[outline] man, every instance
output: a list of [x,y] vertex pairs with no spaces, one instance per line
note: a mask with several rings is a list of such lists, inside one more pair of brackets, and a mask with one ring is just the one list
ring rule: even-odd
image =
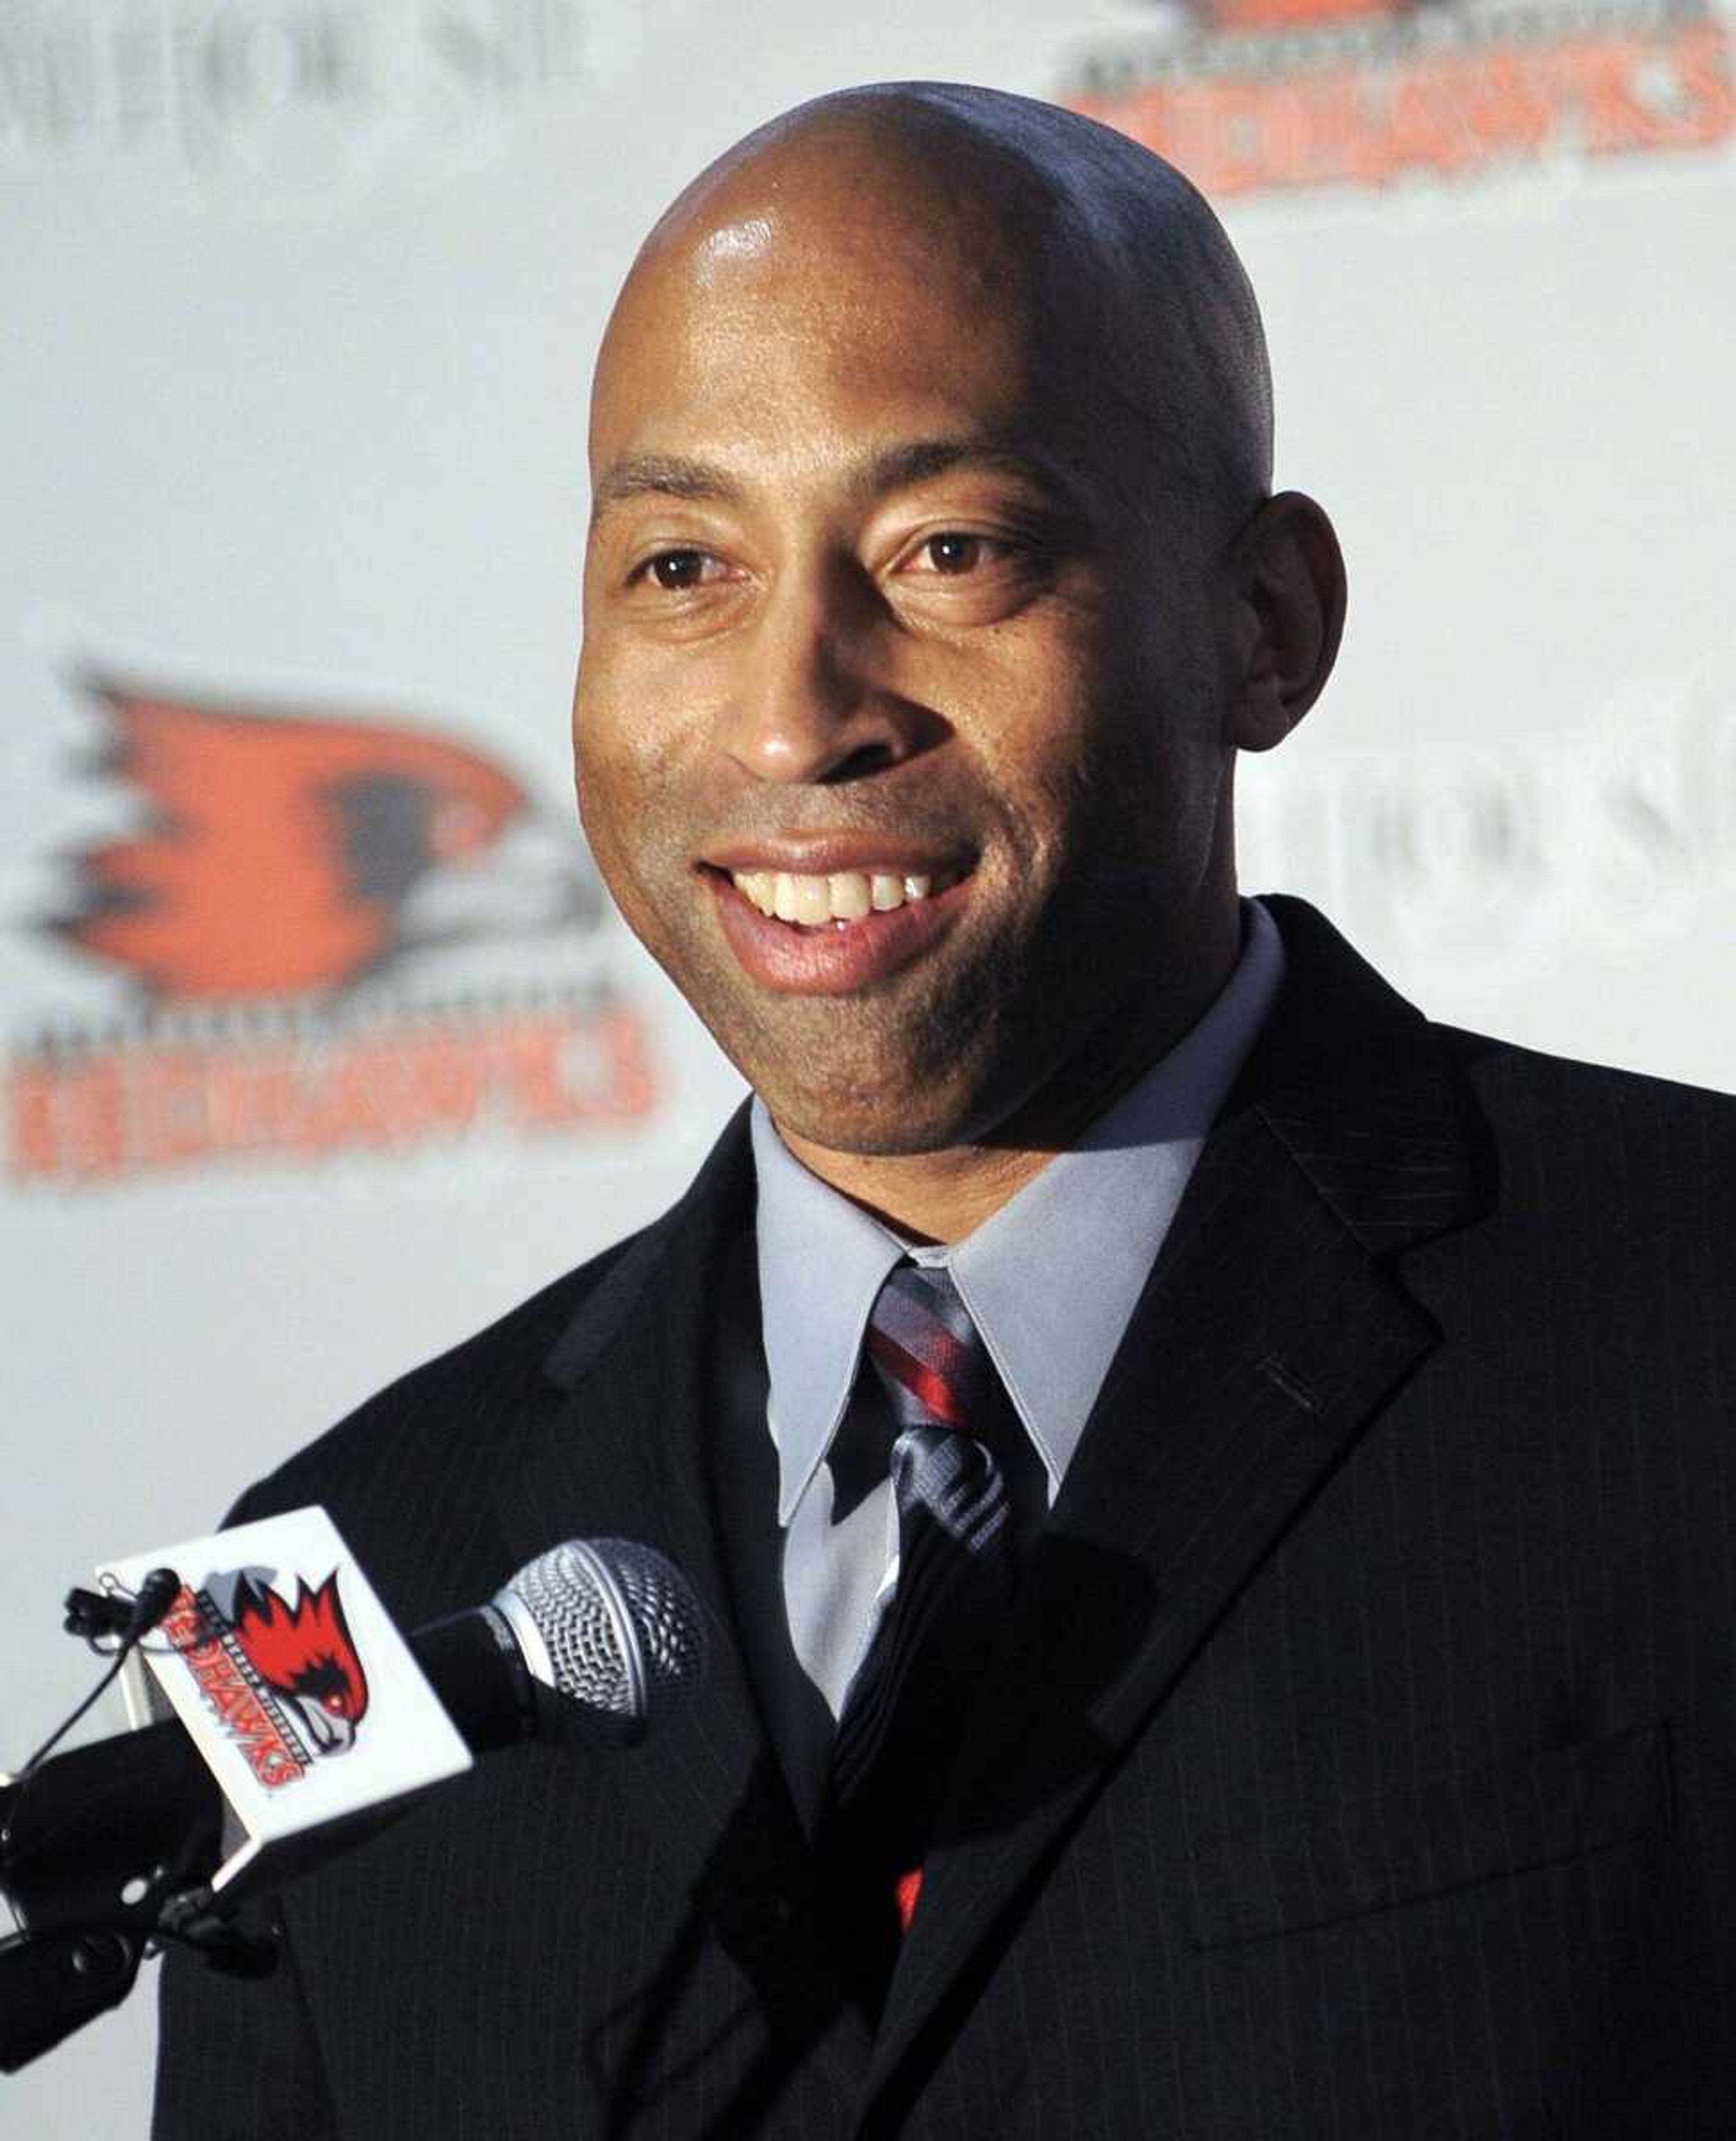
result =
[[1736,2125],[1730,1297],[1713,1246],[1732,1188],[1729,1103],[1429,1027],[1298,902],[1237,903],[1231,819],[1235,754],[1277,743],[1320,692],[1337,649],[1345,578],[1326,516],[1298,494],[1271,496],[1271,395],[1254,300],[1216,220],[1178,175],[1115,135],[1022,99],[929,85],[826,98],[755,134],[695,183],[653,231],[620,298],[598,363],[576,745],[583,824],[616,899],[756,1090],[676,1211],[382,1396],[243,1500],[241,1514],[323,1501],[406,1625],[471,1602],[563,1537],[643,1538],[683,1567],[716,1625],[706,1683],[639,1752],[534,1747],[490,1760],[379,1843],[284,1896],[285,1962],[258,1987],[168,1968],[160,2135],[1715,2135]]

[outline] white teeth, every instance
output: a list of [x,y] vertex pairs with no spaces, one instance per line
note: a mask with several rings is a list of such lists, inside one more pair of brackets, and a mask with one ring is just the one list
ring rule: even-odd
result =
[[871,892],[868,879],[858,871],[833,874],[828,879],[829,892],[829,912],[832,918],[846,920],[859,919],[871,910]]
[[795,918],[797,923],[816,927],[831,918],[830,880],[827,878],[803,875],[794,878]]
[[957,880],[929,874],[848,871],[822,875],[761,870],[730,872],[733,883],[762,914],[804,926],[816,927],[829,922],[848,923],[929,898],[938,882],[942,887]]

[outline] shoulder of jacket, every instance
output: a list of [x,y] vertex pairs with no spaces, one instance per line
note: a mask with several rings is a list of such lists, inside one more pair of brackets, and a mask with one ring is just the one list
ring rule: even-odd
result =
[[[1625,1213],[1649,1232],[1661,1229],[1676,1238],[1713,1238],[1712,1208],[1736,1196],[1736,1096],[1638,1072],[1597,1066],[1448,1027],[1434,1030],[1461,1075],[1497,1159],[1498,1171],[1537,1218],[1552,1207],[1550,1186],[1594,1179],[1611,1222]],[[1573,1200],[1564,1194],[1558,1209],[1569,1210]]]
[[504,1415],[524,1405],[553,1346],[612,1272],[643,1238],[647,1229],[627,1237],[555,1280],[480,1330],[393,1380],[245,1491],[224,1518],[229,1525],[315,1503],[340,1502],[348,1488],[404,1461],[411,1451],[424,1463],[438,1458],[440,1442],[457,1435],[473,1438],[489,1412]]
[[1466,1074],[1480,1097],[1496,1100],[1550,1099],[1588,1110],[1644,1116],[1665,1127],[1675,1125],[1736,1138],[1736,1095],[1642,1072],[1593,1064],[1447,1025],[1435,1023],[1430,1030]]

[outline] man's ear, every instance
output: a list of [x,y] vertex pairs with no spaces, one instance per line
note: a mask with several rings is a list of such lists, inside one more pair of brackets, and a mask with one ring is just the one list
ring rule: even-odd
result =
[[1346,575],[1335,533],[1323,508],[1301,492],[1286,491],[1266,500],[1244,526],[1232,545],[1229,567],[1233,593],[1227,696],[1228,742],[1243,751],[1264,751],[1281,741],[1312,706],[1330,674],[1340,642],[1346,603]]

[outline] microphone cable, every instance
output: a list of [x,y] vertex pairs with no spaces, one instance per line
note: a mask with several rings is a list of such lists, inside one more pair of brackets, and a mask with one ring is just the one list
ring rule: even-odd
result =
[[66,1632],[81,1636],[96,1649],[101,1637],[117,1635],[120,1637],[108,1669],[86,1696],[16,1773],[15,1782],[27,1779],[107,1691],[135,1649],[162,1622],[180,1591],[180,1579],[175,1570],[161,1567],[149,1573],[130,1600],[120,1600],[75,1587],[66,1597]]

